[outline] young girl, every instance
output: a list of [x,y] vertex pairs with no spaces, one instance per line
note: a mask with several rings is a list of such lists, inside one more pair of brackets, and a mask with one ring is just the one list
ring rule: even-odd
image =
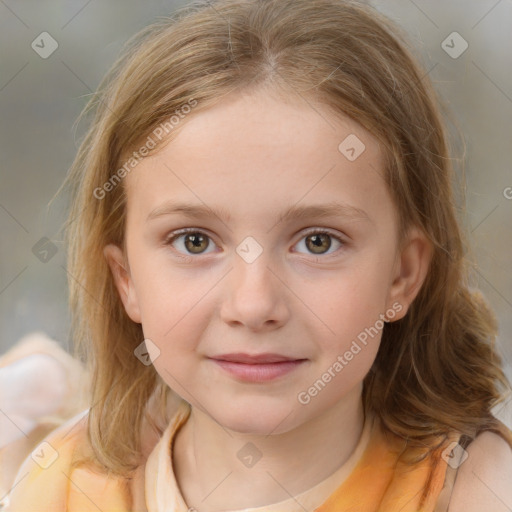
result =
[[15,511],[90,511],[209,512],[230,511],[405,512],[511,510],[512,433],[490,413],[509,387],[493,347],[497,323],[479,294],[469,290],[463,238],[455,216],[451,162],[435,93],[394,25],[367,5],[341,0],[222,0],[196,3],[145,29],[129,44],[91,104],[97,112],[69,176],[73,200],[68,224],[70,288],[78,355],[88,355],[93,384],[89,409],[49,435],[19,469],[7,509]]

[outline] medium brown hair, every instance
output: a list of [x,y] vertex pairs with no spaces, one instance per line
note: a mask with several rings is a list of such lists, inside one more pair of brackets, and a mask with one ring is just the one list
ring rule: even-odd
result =
[[[76,354],[87,358],[93,380],[88,428],[95,461],[115,474],[126,475],[141,462],[140,428],[150,396],[160,396],[162,411],[171,392],[152,366],[144,366],[133,354],[144,338],[142,328],[127,317],[102,250],[109,242],[124,247],[126,200],[122,179],[99,199],[94,195],[125,164],[127,157],[160,126],[193,100],[197,103],[189,118],[238,91],[262,86],[295,94],[322,104],[335,113],[350,117],[378,138],[386,154],[385,178],[399,214],[401,237],[412,224],[422,228],[433,246],[432,262],[425,283],[403,319],[385,325],[377,357],[364,382],[363,398],[366,411],[375,412],[387,430],[407,440],[413,446],[432,446],[438,438],[455,431],[473,438],[484,429],[498,432],[512,444],[506,429],[491,413],[508,385],[495,349],[496,321],[480,294],[470,290],[468,257],[456,214],[452,188],[454,173],[438,98],[401,29],[373,8],[358,2],[338,0],[224,0],[191,4],[149,26],[131,39],[83,113],[95,114],[69,174],[72,202],[67,228],[69,286]],[[181,119],[161,146],[188,121]]]

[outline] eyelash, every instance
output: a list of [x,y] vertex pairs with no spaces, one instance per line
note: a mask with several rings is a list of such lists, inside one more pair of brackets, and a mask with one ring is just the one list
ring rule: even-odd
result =
[[[212,240],[212,239],[207,233],[200,229],[194,228],[184,228],[184,229],[170,233],[166,238],[163,245],[171,245],[180,237],[190,233],[199,234],[203,235]],[[339,236],[326,229],[312,228],[305,232],[299,241],[313,234],[324,234],[333,238],[343,246],[347,246],[347,242]],[[193,256],[184,254],[176,251],[179,257],[183,258],[187,262],[191,262],[197,259],[201,254]],[[318,257],[328,258],[334,255],[323,255],[315,255]]]

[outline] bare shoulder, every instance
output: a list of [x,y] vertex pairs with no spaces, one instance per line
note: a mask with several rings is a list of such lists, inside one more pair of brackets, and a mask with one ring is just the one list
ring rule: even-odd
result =
[[458,473],[453,489],[449,512],[479,512],[486,510],[497,512],[510,512],[512,508],[512,450],[507,442],[497,434],[490,432],[483,432],[467,448],[468,456],[458,469]]

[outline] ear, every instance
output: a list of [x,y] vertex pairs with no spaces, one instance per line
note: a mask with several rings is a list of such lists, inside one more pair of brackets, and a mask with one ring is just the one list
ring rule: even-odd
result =
[[141,316],[137,298],[134,286],[124,254],[120,247],[114,244],[108,244],[103,251],[105,258],[111,270],[114,281],[127,314],[135,323],[141,323]]
[[388,303],[388,308],[393,304],[402,306],[401,309],[394,307],[396,314],[391,321],[398,320],[405,316],[411,304],[419,292],[426,278],[429,268],[432,255],[432,245],[423,231],[413,226],[409,231],[405,244],[398,255],[394,270],[393,281],[389,290]]

